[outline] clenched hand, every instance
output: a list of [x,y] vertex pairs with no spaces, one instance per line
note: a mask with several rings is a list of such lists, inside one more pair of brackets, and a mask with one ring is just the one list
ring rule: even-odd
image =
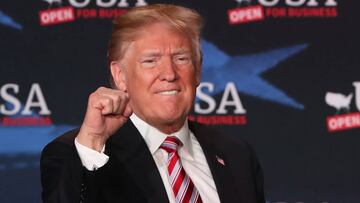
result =
[[112,135],[127,121],[129,117],[132,113],[132,110],[129,104],[129,95],[124,91],[100,87],[94,92],[89,96],[87,109],[86,114],[79,133],[77,137],[77,141],[81,144],[100,152],[104,145],[107,139]]

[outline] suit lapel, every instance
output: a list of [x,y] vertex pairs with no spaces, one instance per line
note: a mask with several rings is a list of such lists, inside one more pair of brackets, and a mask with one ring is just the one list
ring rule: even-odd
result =
[[229,169],[230,164],[228,160],[226,155],[223,151],[218,148],[216,144],[216,140],[212,140],[217,136],[213,136],[214,132],[206,129],[201,126],[197,126],[196,124],[189,122],[190,129],[194,134],[201,146],[212,174],[217,190],[221,203],[232,202],[242,202],[236,198],[238,193],[235,186],[232,175]]
[[111,138],[111,144],[116,155],[124,165],[129,173],[142,191],[148,198],[149,202],[169,202],[165,188],[162,181],[161,177],[151,153],[148,148],[143,138],[139,132],[130,120]]
[[[129,120],[116,134],[112,136],[109,143],[119,159],[125,166],[127,170],[141,190],[148,198],[149,202],[169,202],[165,188],[154,160],[146,144],[141,135],[131,121]],[[194,134],[202,148],[212,174],[221,203],[234,202],[242,202],[238,198],[238,193],[232,174],[229,169],[230,162],[228,161],[227,156],[215,143],[216,143],[214,132],[202,127],[189,122],[190,129]]]

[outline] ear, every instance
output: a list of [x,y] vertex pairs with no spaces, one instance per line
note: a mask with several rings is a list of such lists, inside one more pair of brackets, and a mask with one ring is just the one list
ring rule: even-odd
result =
[[126,92],[127,90],[126,76],[124,67],[122,67],[121,63],[118,61],[112,61],[110,64],[110,68],[111,72],[114,82],[114,83],[119,90]]

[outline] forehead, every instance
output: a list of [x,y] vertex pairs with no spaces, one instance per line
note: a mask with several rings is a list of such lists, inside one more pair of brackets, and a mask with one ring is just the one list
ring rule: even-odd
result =
[[190,51],[190,45],[188,37],[183,33],[174,29],[168,25],[161,23],[157,23],[155,24],[148,25],[139,29],[136,39],[132,43],[131,41],[131,46],[138,51],[145,51],[147,52],[151,50],[164,52],[169,51],[173,52],[181,50],[186,51]]

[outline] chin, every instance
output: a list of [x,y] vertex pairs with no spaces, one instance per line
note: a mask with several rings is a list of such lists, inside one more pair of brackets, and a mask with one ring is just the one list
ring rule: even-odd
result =
[[171,123],[175,123],[179,122],[183,120],[183,118],[186,118],[186,116],[184,117],[182,113],[178,112],[174,112],[163,110],[165,111],[163,111],[159,114],[158,115],[159,117],[163,122],[171,124]]
[[165,111],[162,115],[159,115],[159,116],[163,121],[168,122],[174,122],[180,119],[182,117],[177,114],[173,114],[169,113],[167,115]]

